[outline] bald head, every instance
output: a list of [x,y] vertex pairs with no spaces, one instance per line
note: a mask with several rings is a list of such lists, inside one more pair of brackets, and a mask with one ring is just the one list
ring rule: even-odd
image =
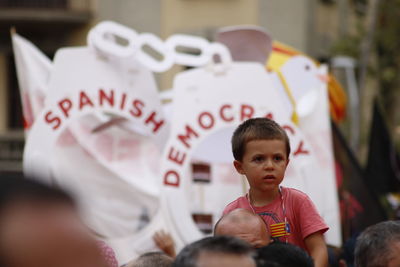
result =
[[258,248],[270,244],[270,234],[268,229],[262,218],[250,211],[245,209],[236,209],[223,216],[217,223],[215,227],[214,235],[220,235],[233,236],[241,239],[247,242],[253,246],[253,247]]

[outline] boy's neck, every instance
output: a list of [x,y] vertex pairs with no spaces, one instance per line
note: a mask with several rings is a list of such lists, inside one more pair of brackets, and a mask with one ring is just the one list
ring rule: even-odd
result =
[[260,190],[250,188],[249,193],[249,200],[251,204],[252,205],[256,207],[261,207],[270,204],[279,194],[279,188],[269,191],[258,191]]

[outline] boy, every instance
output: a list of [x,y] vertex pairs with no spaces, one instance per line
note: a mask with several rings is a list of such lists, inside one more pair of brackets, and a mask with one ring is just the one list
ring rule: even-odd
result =
[[280,185],[284,177],[285,171],[289,162],[290,146],[287,134],[276,122],[266,118],[254,118],[243,122],[235,131],[232,137],[232,147],[234,158],[233,164],[239,173],[246,176],[250,186],[249,193],[228,204],[223,213],[226,214],[235,209],[240,208],[248,209],[261,216],[270,229],[271,235],[275,240],[294,244],[308,251],[315,263],[316,267],[327,267],[327,248],[322,234],[329,229],[316,210],[314,205],[307,195],[295,189],[282,187]]

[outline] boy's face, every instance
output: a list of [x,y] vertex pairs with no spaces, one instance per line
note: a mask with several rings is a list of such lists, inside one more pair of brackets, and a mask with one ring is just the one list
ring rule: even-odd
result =
[[248,142],[245,147],[245,152],[241,161],[234,160],[234,166],[239,173],[246,176],[251,188],[263,191],[269,191],[278,189],[279,185],[282,181],[284,177],[285,171],[289,161],[286,155],[286,146],[283,140],[274,139],[272,140],[253,140]]

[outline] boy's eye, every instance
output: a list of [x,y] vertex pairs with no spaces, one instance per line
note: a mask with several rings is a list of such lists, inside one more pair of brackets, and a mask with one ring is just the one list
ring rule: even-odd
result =
[[275,156],[274,155],[274,159],[275,161],[279,161],[283,160],[283,157],[279,155]]
[[253,161],[258,162],[264,161],[262,160],[265,159],[261,156],[257,156],[253,158]]

